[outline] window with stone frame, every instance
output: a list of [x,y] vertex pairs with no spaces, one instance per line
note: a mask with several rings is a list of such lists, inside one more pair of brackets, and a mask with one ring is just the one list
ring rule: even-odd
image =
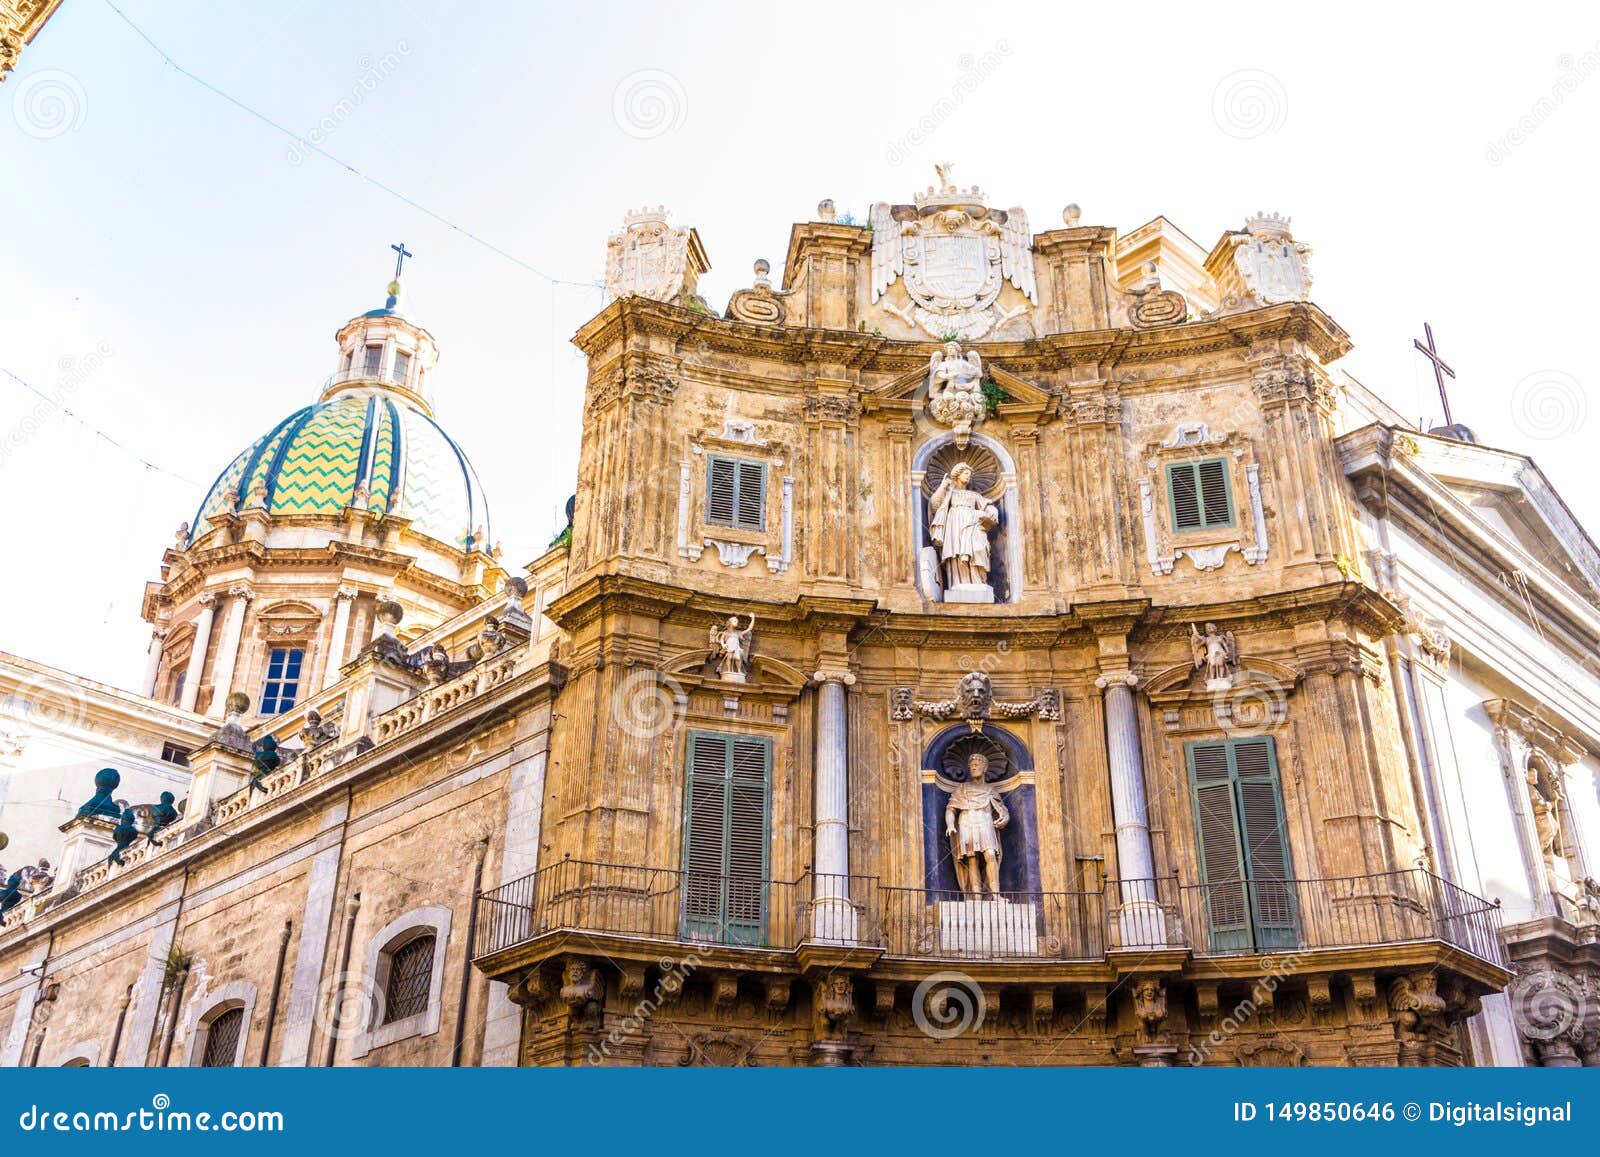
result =
[[375,932],[366,949],[366,977],[383,999],[373,1002],[372,1014],[352,1043],[352,1057],[361,1059],[373,1050],[405,1039],[438,1033],[442,1019],[444,974],[452,915],[450,908],[436,905],[406,911]]

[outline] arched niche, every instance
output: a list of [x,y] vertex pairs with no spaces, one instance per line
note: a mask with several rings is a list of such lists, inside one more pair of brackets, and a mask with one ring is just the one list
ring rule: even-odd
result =
[[947,471],[960,459],[974,466],[973,489],[989,494],[999,513],[999,523],[990,534],[991,550],[990,586],[995,590],[995,604],[1017,603],[1022,593],[1022,529],[1015,463],[1001,442],[986,435],[973,432],[965,447],[959,447],[954,434],[941,435],[923,444],[913,456],[910,484],[913,516],[913,570],[920,593],[932,601],[942,601],[942,574],[939,587],[931,586],[922,563],[923,549],[932,545],[929,536],[929,499]]
[[1034,764],[1031,752],[1016,734],[992,722],[985,722],[981,732],[975,732],[964,722],[951,725],[936,734],[924,748],[922,759],[922,799],[924,859],[924,886],[932,899],[959,900],[961,896],[949,840],[945,834],[944,818],[953,768],[964,768],[968,751],[981,748],[990,759],[988,781],[1000,789],[1011,820],[999,833],[1001,849],[1000,884],[1002,893],[1038,893],[1043,890],[1040,873]]

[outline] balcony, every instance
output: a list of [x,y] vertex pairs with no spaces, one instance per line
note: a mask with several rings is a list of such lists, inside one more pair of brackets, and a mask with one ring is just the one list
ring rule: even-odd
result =
[[367,383],[387,385],[409,390],[413,388],[408,381],[411,371],[409,366],[399,373],[392,365],[369,370],[362,365],[341,370],[328,377],[324,382],[322,387],[324,392],[334,386],[352,383]]
[[676,870],[565,860],[481,894],[474,958],[492,973],[512,956],[559,951],[563,943],[606,937],[615,947],[687,945],[745,953],[789,954],[821,945],[892,959],[1045,965],[1103,964],[1119,954],[1166,954],[1210,960],[1225,971],[1229,958],[1298,955],[1405,946],[1459,955],[1494,969],[1504,968],[1498,907],[1419,869],[1344,878],[1180,886],[1175,879],[1112,881],[1098,891],[1010,893],[982,901],[967,901],[958,894],[882,886],[875,878],[807,875],[794,882],[687,873]]

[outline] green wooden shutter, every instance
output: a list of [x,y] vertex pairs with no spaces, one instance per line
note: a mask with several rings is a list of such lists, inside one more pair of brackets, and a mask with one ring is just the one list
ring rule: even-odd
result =
[[1290,877],[1285,824],[1274,740],[1264,737],[1232,740],[1232,755],[1247,870],[1251,884],[1251,904],[1257,949],[1295,947],[1298,943],[1297,921]]
[[1299,937],[1274,740],[1265,736],[1188,744],[1187,757],[1195,811],[1205,912],[1213,951],[1257,951],[1298,946]]
[[762,943],[767,903],[770,744],[761,740],[734,737],[730,745],[730,762],[727,859],[727,896],[726,915],[730,942],[756,944]]
[[1199,487],[1195,465],[1191,463],[1179,463],[1168,466],[1169,505],[1174,530],[1189,530],[1202,528],[1204,524],[1199,496]]
[[1230,497],[1226,462],[1222,459],[1209,459],[1195,465],[1199,486],[1203,520],[1206,527],[1231,525],[1234,520]]
[[730,526],[735,524],[737,478],[736,463],[731,459],[712,456],[708,461],[708,467],[706,519],[710,523]]
[[720,939],[726,832],[726,786],[727,740],[721,737],[692,733],[689,739],[685,812],[683,897],[685,932],[692,939]]
[[690,733],[686,777],[683,902],[685,932],[690,938],[720,943],[758,944],[764,941],[768,893],[771,746],[767,741],[748,737]]
[[1173,529],[1177,531],[1194,530],[1217,526],[1231,526],[1235,521],[1226,459],[1215,458],[1197,462],[1175,463],[1167,467],[1169,502]]
[[737,465],[737,522],[742,527],[755,530],[765,529],[765,467],[762,463],[751,461],[740,461]]
[[1187,748],[1188,766],[1195,811],[1200,874],[1203,887],[1201,895],[1213,951],[1241,951],[1250,948],[1250,924],[1247,888],[1238,820],[1233,795],[1227,742],[1191,743]]

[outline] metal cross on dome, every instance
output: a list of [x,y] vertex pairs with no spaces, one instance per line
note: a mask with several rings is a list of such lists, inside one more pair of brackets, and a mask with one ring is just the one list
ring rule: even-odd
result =
[[1453,381],[1456,377],[1455,371],[1441,360],[1436,350],[1435,341],[1430,324],[1425,322],[1426,346],[1420,339],[1414,339],[1414,347],[1424,355],[1432,364],[1443,409],[1445,426],[1452,426],[1453,422],[1445,382],[1446,375]]
[[391,249],[397,252],[397,260],[394,278],[398,280],[401,275],[404,260],[409,257],[415,257],[413,253],[406,249],[404,241],[390,246]]

